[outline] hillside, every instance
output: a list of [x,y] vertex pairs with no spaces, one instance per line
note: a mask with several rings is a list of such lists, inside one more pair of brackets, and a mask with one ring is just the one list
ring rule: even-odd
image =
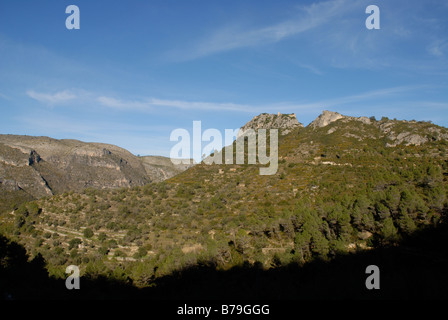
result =
[[170,158],[159,156],[142,156],[138,159],[140,159],[147,173],[151,178],[153,182],[159,182],[170,178],[186,170],[196,164],[192,159],[190,164],[173,164]]
[[80,141],[67,139],[59,140],[46,137],[39,137],[12,135],[0,135],[0,193],[4,202],[0,210],[8,208],[15,203],[19,203],[23,200],[31,200],[71,191],[80,192],[88,188],[99,189],[127,188],[135,186],[142,186],[148,183],[161,181],[185,170],[188,166],[176,166],[171,163],[168,158],[148,156],[144,157],[137,157],[126,150],[114,145],[99,143],[88,143]]
[[[417,232],[398,246],[368,250],[349,255],[340,255],[330,261],[316,260],[302,266],[295,262],[265,270],[256,264],[237,266],[227,270],[217,270],[213,263],[204,263],[186,268],[172,274],[154,279],[148,287],[138,288],[128,279],[111,275],[95,276],[84,275],[81,280],[81,290],[66,290],[65,279],[49,277],[44,261],[40,255],[30,260],[23,247],[0,236],[0,259],[7,257],[0,266],[0,280],[5,298],[17,300],[30,299],[74,300],[81,299],[97,300],[112,299],[134,299],[152,301],[158,306],[165,300],[177,301],[182,300],[224,300],[228,301],[243,300],[275,300],[276,304],[275,314],[283,313],[285,318],[297,309],[297,304],[291,304],[291,300],[303,299],[307,302],[301,304],[300,309],[311,300],[325,299],[326,303],[347,299],[351,300],[382,299],[401,300],[405,299],[420,300],[439,300],[448,298],[446,287],[448,280],[446,272],[448,265],[448,255],[445,247],[448,239],[447,225]],[[367,265],[376,264],[381,267],[381,290],[367,290],[364,285],[366,277],[364,271]],[[284,302],[279,306],[279,298]],[[311,304],[310,309],[315,307]]]
[[437,226],[445,220],[448,206],[447,129],[427,122],[351,117],[325,112],[308,127],[296,126],[287,133],[279,136],[279,168],[274,176],[259,176],[258,165],[239,164],[225,165],[198,164],[163,182],[111,190],[88,190],[51,196],[26,204],[3,216],[0,232],[23,244],[31,256],[42,254],[52,275],[63,277],[67,264],[81,265],[82,273],[94,278],[101,276],[132,282],[136,286],[144,287],[173,272],[204,263],[213,265],[218,270],[227,270],[237,266],[260,266],[266,270],[294,263],[302,265],[318,260],[329,261],[343,255],[396,245],[417,231]]

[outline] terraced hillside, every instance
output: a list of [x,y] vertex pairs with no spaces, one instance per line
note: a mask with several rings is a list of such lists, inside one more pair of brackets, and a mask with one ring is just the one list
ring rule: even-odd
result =
[[306,127],[298,127],[279,137],[279,168],[274,176],[259,175],[259,165],[237,164],[230,165],[198,164],[166,181],[140,186],[110,190],[89,189],[82,192],[68,192],[25,204],[2,216],[1,232],[23,244],[31,255],[42,254],[52,275],[64,277],[65,266],[72,264],[81,265],[82,274],[93,276],[103,275],[147,287],[156,279],[187,267],[203,263],[210,263],[222,270],[241,265],[260,265],[267,269],[294,263],[304,264],[317,259],[330,260],[343,253],[352,253],[384,246],[392,246],[416,231],[437,225],[446,219],[448,204],[447,129],[425,122],[338,116],[326,111],[319,120]]

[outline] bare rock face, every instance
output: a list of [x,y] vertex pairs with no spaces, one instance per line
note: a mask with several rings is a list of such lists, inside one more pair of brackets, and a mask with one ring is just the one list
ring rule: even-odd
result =
[[155,181],[161,181],[169,178],[189,168],[192,165],[184,165],[174,166],[168,158],[151,156],[145,157],[137,157],[126,150],[114,145],[99,143],[88,143],[76,140],[67,139],[59,140],[46,137],[39,137],[12,135],[0,135],[0,193],[4,191],[8,192],[21,191],[35,198],[71,191],[81,191],[87,188],[104,189],[140,186]]
[[433,141],[439,141],[448,140],[448,133],[446,128],[436,126],[429,122],[411,120],[413,121],[397,120],[393,120],[381,121],[379,128],[382,134],[390,141],[386,143],[386,147],[394,147],[402,144],[407,146],[412,145],[421,145]]
[[404,132],[400,133],[396,136],[392,134],[392,135],[387,136],[394,142],[386,145],[389,146],[395,146],[403,143],[408,146],[411,145],[420,145],[425,143],[429,141],[428,140],[427,138],[418,134],[413,133],[409,132]]
[[315,120],[311,122],[308,126],[314,128],[319,128],[324,127],[336,121],[341,119],[345,122],[353,120],[358,121],[364,124],[372,124],[372,120],[369,118],[364,116],[360,117],[355,117],[343,115],[337,112],[330,111],[326,110],[324,110],[321,115],[318,116]]
[[16,148],[0,143],[0,190],[9,191],[23,191],[30,194],[35,197],[41,197],[51,195],[53,195],[53,192],[45,179],[34,167],[41,162],[40,156],[34,149]]
[[116,146],[98,143],[87,143],[75,140],[58,140],[45,137],[35,137],[11,135],[0,135],[0,189],[15,190],[23,190],[37,198],[47,195],[69,191],[80,191],[89,187],[98,189],[109,188],[129,187],[143,185],[152,181],[140,160],[135,156],[126,150]]
[[324,110],[321,115],[318,116],[314,121],[309,124],[310,127],[317,128],[324,127],[335,121],[346,117],[339,113],[326,110]]
[[256,116],[242,127],[240,129],[238,133],[237,138],[241,137],[248,129],[258,130],[259,129],[279,129],[279,134],[284,135],[289,133],[292,129],[303,127],[303,125],[297,119],[295,114],[280,114],[282,113],[274,114],[263,113],[257,116]]

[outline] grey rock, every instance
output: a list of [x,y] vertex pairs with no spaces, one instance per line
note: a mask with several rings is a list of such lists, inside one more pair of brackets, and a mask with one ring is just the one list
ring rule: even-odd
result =
[[372,120],[369,118],[364,116],[360,117],[355,117],[343,115],[337,112],[330,111],[326,110],[324,110],[321,115],[320,115],[307,126],[314,128],[319,128],[324,127],[338,120],[342,119],[342,121],[349,121],[353,120],[361,122],[367,125],[368,125],[372,124]]
[[344,116],[339,113],[326,110],[324,110],[321,115],[320,115],[313,121],[309,124],[310,127],[315,128],[325,127],[331,123],[340,119],[345,118],[345,116]]
[[259,129],[279,129],[279,135],[286,135],[294,129],[303,127],[303,124],[298,121],[295,114],[280,114],[282,113],[274,114],[263,113],[257,116],[256,116],[242,127],[240,129],[237,135],[237,139],[243,135],[248,129],[253,129],[255,132]]

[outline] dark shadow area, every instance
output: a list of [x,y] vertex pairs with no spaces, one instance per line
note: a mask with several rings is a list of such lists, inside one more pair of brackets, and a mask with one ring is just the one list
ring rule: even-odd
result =
[[[233,299],[255,300],[269,299],[448,299],[448,251],[446,247],[448,238],[448,227],[444,225],[437,228],[430,228],[416,233],[398,246],[377,249],[339,256],[331,261],[314,261],[302,266],[295,264],[268,270],[264,270],[256,266],[236,267],[226,271],[217,271],[212,264],[199,265],[155,280],[152,287],[139,289],[131,285],[104,278],[96,278],[80,277],[80,290],[68,290],[65,286],[65,280],[49,278],[43,260],[40,256],[29,262],[24,248],[0,236],[0,298],[13,300],[30,299],[177,299],[185,300],[206,299],[220,300]],[[366,279],[369,275],[365,272],[368,265],[377,265],[380,270],[380,290],[368,290],[365,285]]]

